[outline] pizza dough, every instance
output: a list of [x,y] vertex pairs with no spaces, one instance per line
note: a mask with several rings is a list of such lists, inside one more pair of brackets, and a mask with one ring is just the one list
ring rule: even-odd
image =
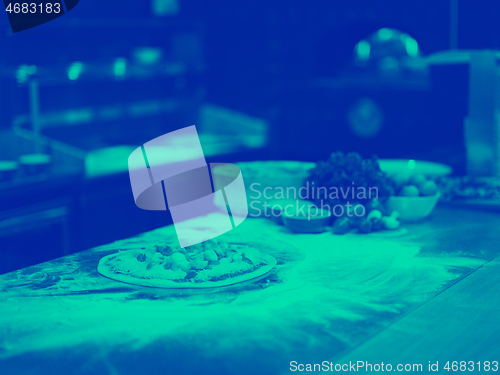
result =
[[102,275],[115,280],[136,285],[165,288],[211,288],[227,286],[252,280],[262,278],[276,266],[277,262],[275,258],[251,246],[238,244],[230,244],[220,241],[209,240],[203,243],[184,248],[162,241],[149,249],[123,251],[103,257],[100,261],[98,267],[98,272]]

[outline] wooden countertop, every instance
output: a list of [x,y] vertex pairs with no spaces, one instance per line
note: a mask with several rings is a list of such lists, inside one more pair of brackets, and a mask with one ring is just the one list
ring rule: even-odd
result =
[[333,364],[360,360],[395,364],[422,363],[425,371],[428,361],[466,361],[500,361],[499,289],[500,215],[489,212],[472,211],[439,206],[431,218],[421,223],[404,224],[401,230],[363,235],[295,234],[267,219],[249,219],[223,237],[228,241],[260,244],[279,261],[276,270],[267,278],[250,285],[202,292],[183,292],[141,287],[120,283],[100,276],[96,269],[100,257],[117,251],[149,246],[160,240],[175,237],[174,227],[169,226],[131,238],[0,276],[0,365],[9,373],[17,373],[86,374],[182,374],[187,373],[222,374],[277,374],[290,372],[290,362],[312,364],[330,360]]

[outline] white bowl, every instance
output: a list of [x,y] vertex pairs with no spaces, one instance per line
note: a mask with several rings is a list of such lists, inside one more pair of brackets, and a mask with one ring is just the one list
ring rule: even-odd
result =
[[439,192],[432,196],[417,196],[413,197],[403,196],[393,196],[389,197],[386,203],[386,207],[389,212],[398,211],[400,215],[399,218],[402,221],[417,221],[429,216],[435,207],[441,194]]
[[419,160],[399,159],[380,159],[378,162],[381,170],[389,175],[402,175],[409,179],[414,173],[421,173],[429,178],[433,179],[451,174],[453,169],[452,167],[444,164]]

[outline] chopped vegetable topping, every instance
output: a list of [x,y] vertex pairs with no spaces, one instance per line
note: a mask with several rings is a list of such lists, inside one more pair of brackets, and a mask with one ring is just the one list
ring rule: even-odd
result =
[[[181,281],[199,282],[210,279],[223,277],[223,275],[233,275],[249,272],[263,263],[262,256],[260,252],[245,245],[239,244],[228,244],[222,241],[208,240],[202,243],[182,248],[177,245],[161,241],[154,246],[155,252],[149,258],[144,254],[140,254],[137,258],[138,261],[145,262],[149,259],[149,263],[147,263],[146,270],[156,275],[159,272],[165,272],[164,276],[169,279]],[[161,268],[153,267],[160,264]]]

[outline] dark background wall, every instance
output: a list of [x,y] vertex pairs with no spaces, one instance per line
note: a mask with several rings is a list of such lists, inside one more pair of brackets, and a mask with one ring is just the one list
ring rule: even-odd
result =
[[[149,22],[175,23],[177,18],[196,20],[205,26],[204,38],[207,61],[208,100],[264,116],[268,110],[267,105],[277,93],[283,82],[310,76],[335,74],[351,56],[353,45],[371,32],[381,27],[393,27],[409,33],[418,41],[425,54],[449,48],[449,17],[450,1],[430,1],[407,2],[394,0],[310,1],[256,0],[215,0],[211,1],[187,0],[180,2],[180,14],[173,18],[154,18],[151,14],[149,1],[82,0],[76,8],[67,15],[46,25],[12,36],[2,35],[4,48],[0,54],[2,61],[12,63],[42,63],[79,60],[100,56],[112,56],[122,52],[120,46],[162,44],[162,35],[142,32],[139,26]],[[500,48],[500,2],[463,0],[459,4],[459,48]],[[100,28],[86,28],[82,34],[77,19],[101,19],[120,32],[105,35]],[[79,36],[76,42],[71,42],[63,35],[55,35],[51,30],[59,24],[72,23]],[[0,18],[2,30],[7,30],[7,16]],[[15,43],[4,41],[15,37]]]

